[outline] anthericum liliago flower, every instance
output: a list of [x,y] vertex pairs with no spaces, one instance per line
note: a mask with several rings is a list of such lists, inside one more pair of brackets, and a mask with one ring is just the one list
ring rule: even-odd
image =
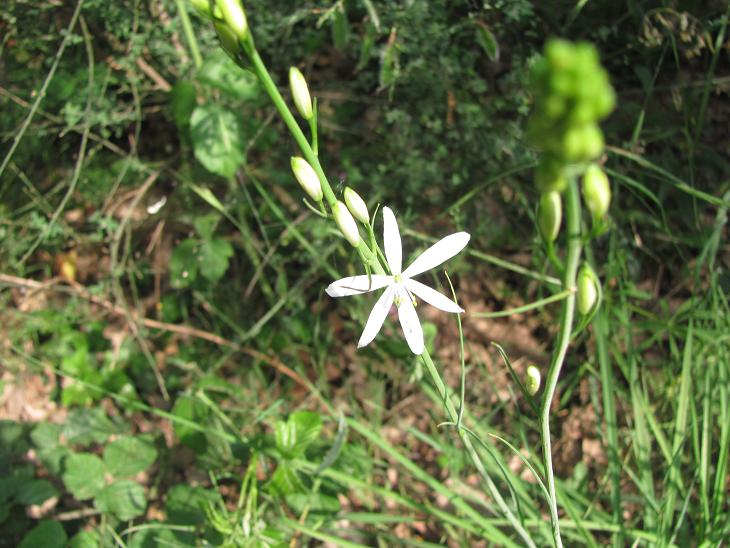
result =
[[420,355],[424,350],[424,342],[423,331],[415,309],[416,297],[446,312],[457,313],[465,312],[455,302],[435,290],[412,278],[443,263],[457,254],[467,245],[471,235],[465,232],[454,233],[442,239],[430,247],[413,261],[408,268],[402,271],[402,251],[400,234],[394,214],[390,208],[383,207],[384,227],[384,251],[391,275],[361,275],[344,278],[334,282],[325,290],[330,297],[340,297],[360,294],[385,288],[370,314],[358,343],[358,349],[370,343],[380,330],[393,304],[397,307],[398,315],[407,343],[414,354]]

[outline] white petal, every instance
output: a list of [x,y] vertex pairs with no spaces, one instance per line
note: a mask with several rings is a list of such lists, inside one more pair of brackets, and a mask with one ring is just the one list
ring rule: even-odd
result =
[[449,235],[434,244],[419,256],[402,274],[404,278],[412,277],[438,266],[460,252],[467,244],[470,238],[469,234],[465,232],[460,232]]
[[465,311],[453,301],[439,292],[413,279],[406,279],[403,284],[413,293],[424,301],[441,310],[453,313],[462,313]]
[[326,289],[326,293],[331,297],[340,297],[361,294],[380,289],[386,286],[392,280],[392,276],[378,275],[372,274],[369,281],[368,275],[352,276],[338,280],[330,284]]
[[399,320],[409,347],[414,354],[419,355],[424,352],[424,337],[422,328],[414,306],[409,295],[403,290],[398,308]]
[[358,348],[365,346],[371,342],[379,332],[392,305],[395,295],[395,291],[393,286],[389,286],[377,301],[370,314],[363,332],[358,342]]
[[384,231],[384,250],[387,261],[392,274],[396,275],[401,273],[402,265],[402,248],[400,235],[396,219],[391,209],[387,207],[383,207]]

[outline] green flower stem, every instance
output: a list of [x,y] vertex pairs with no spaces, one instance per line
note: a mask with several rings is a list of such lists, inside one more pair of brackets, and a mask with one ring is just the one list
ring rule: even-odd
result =
[[[540,414],[542,446],[549,496],[548,500],[555,547],[562,548],[557,503],[557,497],[552,462],[550,424],[550,411],[558,380],[570,341],[575,312],[576,297],[575,293],[570,293],[563,302],[558,337],[547,376]],[[576,278],[582,249],[581,226],[581,208],[579,191],[577,182],[574,177],[570,182],[565,194],[567,245],[567,255],[562,280],[563,290],[569,290],[576,286]]]
[[[332,209],[337,200],[316,154],[280,93],[258,52],[251,43],[244,43],[243,45],[257,75],[278,111],[284,122],[297,143],[304,157],[314,169],[320,181],[326,202]],[[385,270],[375,255],[368,246],[366,241],[361,239],[358,248],[359,253],[364,257],[370,267],[377,274],[385,274]]]
[[199,50],[197,41],[188,14],[184,0],[175,0],[184,32],[193,60],[195,68],[198,69],[202,66],[203,62],[202,57]]
[[[475,467],[481,476],[488,491],[512,526],[527,546],[535,548],[535,544],[528,533],[506,503],[487,471],[467,432],[460,428],[458,432],[466,451]],[[459,419],[459,414],[443,381],[428,351],[426,350],[420,355],[444,405],[450,419],[455,425]]]

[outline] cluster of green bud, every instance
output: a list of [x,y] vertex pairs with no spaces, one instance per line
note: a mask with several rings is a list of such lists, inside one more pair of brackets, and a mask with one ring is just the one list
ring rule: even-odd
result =
[[615,103],[615,95],[606,72],[601,66],[596,48],[588,43],[574,43],[554,38],[547,43],[544,56],[534,64],[531,76],[535,99],[534,108],[528,129],[529,138],[543,151],[543,160],[538,169],[538,184],[541,190],[561,190],[552,185],[557,181],[560,187],[560,166],[584,163],[595,159],[602,154],[604,147],[603,133],[597,123],[610,113]]

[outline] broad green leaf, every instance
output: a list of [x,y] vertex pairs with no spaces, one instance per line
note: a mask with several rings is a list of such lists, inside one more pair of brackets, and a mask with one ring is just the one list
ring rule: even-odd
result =
[[283,496],[302,491],[304,487],[293,465],[288,461],[280,461],[270,481],[270,487],[274,493]]
[[178,484],[168,491],[165,502],[165,509],[169,522],[181,525],[202,525],[206,520],[206,515],[203,509],[206,504],[212,504],[216,502],[219,496],[215,492],[207,490],[201,487],[196,487],[184,484]]
[[72,445],[78,444],[83,445],[94,442],[101,443],[105,441],[110,435],[121,433],[120,428],[111,421],[100,407],[96,407],[91,409],[75,409],[70,412],[63,428],[63,435],[67,442]]
[[146,508],[146,502],[145,493],[143,487],[131,480],[121,480],[107,486],[95,497],[94,504],[96,508],[102,512],[112,514],[122,521],[131,520],[143,514]]
[[78,453],[70,456],[65,459],[64,464],[65,469],[62,475],[62,479],[64,484],[77,500],[84,500],[92,498],[105,487],[105,474],[106,470],[103,461],[95,455],[88,453]]
[[217,225],[220,220],[220,215],[214,212],[209,213],[209,214],[197,216],[193,222],[196,231],[203,240],[209,240],[213,238],[213,234]]
[[180,419],[173,422],[175,433],[182,444],[187,446],[199,453],[204,453],[208,445],[205,432],[194,426],[197,425],[204,429],[209,417],[209,410],[205,405],[193,397],[187,396],[182,396],[176,402],[173,408],[173,414]]
[[173,87],[170,93],[170,105],[174,120],[178,128],[181,132],[185,131],[189,125],[192,113],[197,105],[196,100],[196,91],[194,86],[191,82],[185,81],[178,81]]
[[[156,547],[195,545],[194,540],[189,544],[182,544],[174,532],[166,528],[164,524],[159,524],[159,528],[148,528],[134,534],[126,548],[158,548]],[[155,523],[146,523],[145,526],[153,526]]]
[[53,423],[40,423],[36,425],[31,434],[31,439],[37,449],[50,448],[58,446],[62,428],[61,425]]
[[25,535],[18,548],[62,548],[66,546],[67,539],[67,535],[63,527],[59,522],[53,521],[41,521],[38,525]]
[[252,74],[242,70],[219,48],[209,55],[197,75],[200,82],[217,89],[235,99],[247,101],[254,100],[262,94],[262,90],[256,77]]
[[213,239],[203,243],[200,252],[201,257],[200,268],[201,274],[209,281],[214,282],[220,279],[225,273],[228,267],[230,258],[233,254],[233,249],[228,241],[221,239]]
[[16,496],[16,500],[23,505],[39,505],[53,497],[58,496],[58,492],[49,481],[42,479],[38,479],[25,482],[19,486]]
[[169,267],[170,267],[170,277],[171,285],[175,288],[183,288],[188,286],[197,279],[199,261],[198,259],[199,255],[198,242],[191,239],[185,239],[174,250],[171,256]]
[[196,108],[191,117],[191,136],[193,144],[194,154],[207,170],[226,178],[232,177],[244,161],[244,147],[241,124],[239,119],[235,113],[219,105],[213,104],[206,104]]
[[481,24],[477,24],[477,41],[485,52],[491,61],[499,61],[500,52],[499,45],[493,33],[485,26]]
[[101,544],[99,535],[96,531],[92,530],[90,531],[81,531],[71,538],[66,548],[98,548]]
[[106,446],[103,457],[107,470],[113,477],[118,478],[132,477],[138,473],[143,471],[153,464],[157,457],[157,451],[153,444],[148,440],[138,437],[126,436],[118,439]]

